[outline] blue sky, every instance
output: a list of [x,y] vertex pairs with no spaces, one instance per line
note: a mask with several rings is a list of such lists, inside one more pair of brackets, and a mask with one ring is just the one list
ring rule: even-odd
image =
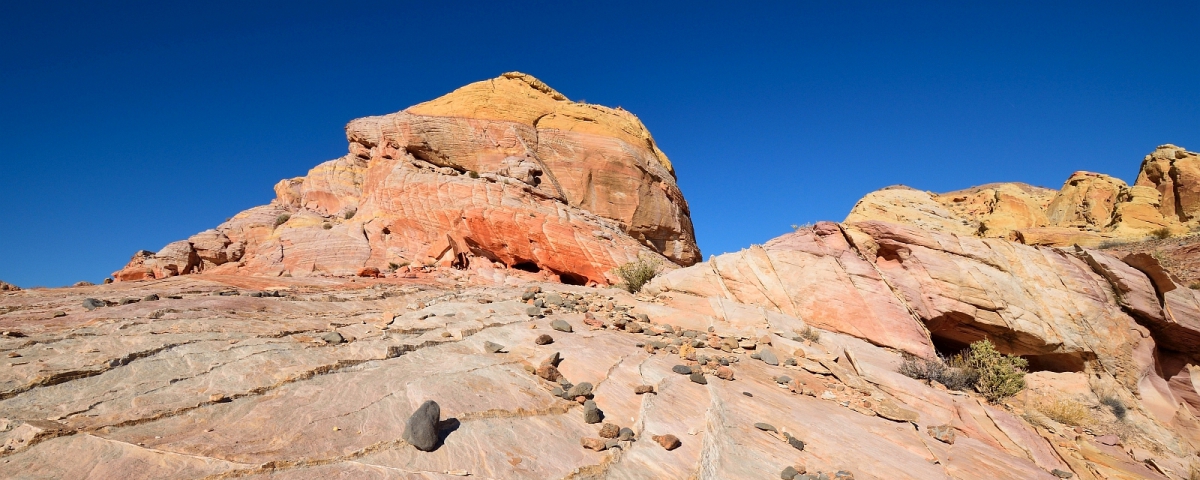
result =
[[2,2],[0,11],[0,203],[7,213],[0,223],[0,278],[25,287],[101,280],[139,249],[158,249],[271,199],[273,184],[347,151],[342,127],[352,118],[393,112],[512,69],[533,74],[573,99],[626,108],[639,115],[676,166],[679,182],[691,207],[699,244],[706,257],[768,240],[797,224],[824,219],[841,220],[862,194],[895,183],[941,192],[996,181],[1020,181],[1056,188],[1075,170],[1099,171],[1133,181],[1142,157],[1163,142],[1200,150],[1200,2],[921,2],[782,2],[778,4],[598,2],[568,6],[547,2],[490,2],[426,5],[441,2],[211,2]]

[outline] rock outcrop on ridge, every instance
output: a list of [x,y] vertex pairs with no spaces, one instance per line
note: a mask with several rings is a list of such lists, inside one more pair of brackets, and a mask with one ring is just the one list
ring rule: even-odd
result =
[[21,290],[21,288],[11,284],[1,281],[0,282],[0,291],[17,291]]
[[353,275],[368,267],[384,272],[408,265],[486,266],[546,272],[569,284],[613,283],[611,268],[646,255],[664,258],[672,265],[690,265],[700,260],[687,205],[675,181],[674,167],[639,120],[628,111],[574,102],[527,74],[509,73],[497,78],[470,84],[447,95],[394,114],[356,119],[346,126],[349,154],[316,166],[306,176],[281,181],[275,187],[276,197],[271,204],[246,210],[215,228],[171,244],[156,252],[140,251],[114,277],[117,281],[160,278],[199,272],[270,276]]
[[1139,240],[1158,230],[1178,234],[1200,227],[1200,155],[1167,143],[1144,158],[1135,186],[1108,175],[1080,171],[1073,174],[1058,191],[1017,183],[997,183],[941,194],[920,191],[905,187],[891,187],[870,193],[858,202],[847,217],[846,222],[877,220],[906,223],[928,230],[993,238],[1002,238],[1031,245],[1068,246],[1075,244],[1094,247],[1106,242]]

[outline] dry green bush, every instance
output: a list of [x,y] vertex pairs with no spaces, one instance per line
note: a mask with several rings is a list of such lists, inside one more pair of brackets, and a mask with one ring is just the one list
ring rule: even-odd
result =
[[1151,236],[1157,239],[1164,239],[1168,238],[1172,236],[1171,231],[1165,227],[1161,227],[1150,232]]
[[1034,403],[1034,408],[1051,419],[1065,425],[1074,426],[1080,426],[1092,423],[1092,420],[1089,409],[1081,403],[1071,400],[1063,398],[1052,398],[1044,396]]
[[820,339],[820,332],[816,330],[811,327],[806,326],[804,330],[799,333],[800,337],[813,343],[819,343]]
[[979,378],[975,385],[975,389],[991,402],[996,402],[1016,394],[1024,387],[1025,367],[1029,364],[1025,359],[1000,353],[989,340],[985,339],[971,344],[966,359],[967,363],[978,372]]
[[1127,408],[1121,400],[1114,396],[1110,395],[1103,395],[1100,399],[1100,403],[1109,407],[1114,416],[1115,416],[1120,420],[1124,420],[1127,412]]
[[290,219],[290,215],[285,213],[286,214],[281,214],[276,217],[274,224],[276,227],[285,223]]
[[352,219],[355,215],[357,211],[357,209],[356,208],[352,208],[347,210],[344,212],[344,219],[347,220]]
[[642,287],[662,271],[662,265],[660,261],[652,257],[645,257],[639,256],[637,261],[624,264],[615,269],[615,273],[622,281],[620,286],[631,293],[635,293],[640,291]]
[[960,354],[948,359],[941,357],[934,359],[923,359],[916,357],[910,357],[904,360],[899,370],[900,373],[914,379],[935,381],[952,390],[963,391],[973,389],[978,378],[978,373],[964,363]]

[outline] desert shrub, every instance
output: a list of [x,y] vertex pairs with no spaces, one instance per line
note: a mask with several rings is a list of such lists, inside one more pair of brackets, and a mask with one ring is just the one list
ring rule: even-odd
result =
[[1048,417],[1064,425],[1079,426],[1090,423],[1091,418],[1087,407],[1080,403],[1072,400],[1061,398],[1049,398],[1043,397],[1035,403],[1034,408]]
[[1127,408],[1121,400],[1111,395],[1101,396],[1100,400],[1101,404],[1106,405],[1119,420],[1124,420],[1127,412]]
[[353,218],[357,212],[356,208],[352,208],[347,210],[344,212],[344,219],[348,220]]
[[323,223],[322,228],[325,230],[330,230],[332,227],[333,226],[329,223]]
[[388,269],[392,271],[398,270],[401,267],[397,263],[391,262],[388,265]]
[[820,332],[816,330],[811,327],[806,326],[804,330],[799,333],[800,337],[813,343],[819,343],[820,339]]
[[1195,290],[1200,290],[1200,281],[1195,281],[1189,284],[1189,288]]
[[961,355],[957,355],[948,360],[941,357],[933,359],[923,359],[916,357],[907,358],[901,365],[899,373],[915,379],[934,381],[942,384],[951,390],[964,391],[973,389],[978,378],[978,373],[964,363]]
[[287,222],[290,218],[290,215],[285,213],[286,214],[281,214],[276,217],[274,224],[276,226],[282,225],[282,224]]
[[467,173],[468,176],[473,179],[477,179],[481,177],[480,176],[476,171],[470,170]]
[[1171,236],[1171,232],[1167,227],[1163,227],[1154,230],[1150,232],[1151,236],[1158,239],[1163,239],[1167,238]]
[[632,293],[639,292],[643,286],[661,272],[662,268],[660,261],[652,257],[645,257],[639,256],[637,261],[624,264],[615,269],[616,275],[622,280],[621,287]]
[[972,368],[978,372],[979,376],[974,388],[992,403],[1014,395],[1024,388],[1025,367],[1029,364],[1025,359],[1000,353],[989,340],[985,339],[971,344],[965,360]]
[[1119,240],[1105,240],[1098,244],[1098,249],[1105,250],[1103,249],[1108,249],[1121,246],[1126,244],[1127,242]]

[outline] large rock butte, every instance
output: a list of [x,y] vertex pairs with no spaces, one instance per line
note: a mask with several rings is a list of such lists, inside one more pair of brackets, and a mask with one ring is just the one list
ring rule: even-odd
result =
[[687,205],[675,181],[674,167],[636,116],[624,110],[574,102],[527,74],[509,73],[497,78],[470,84],[447,95],[394,114],[356,119],[346,126],[349,154],[314,167],[307,176],[280,181],[275,187],[276,197],[270,204],[246,210],[215,228],[173,243],[154,253],[140,250],[114,278],[119,281],[161,278],[198,272],[270,276],[352,275],[367,267],[386,271],[407,265],[495,266],[546,272],[566,283],[613,283],[612,268],[642,256],[665,257],[668,265],[690,265],[700,260]]

